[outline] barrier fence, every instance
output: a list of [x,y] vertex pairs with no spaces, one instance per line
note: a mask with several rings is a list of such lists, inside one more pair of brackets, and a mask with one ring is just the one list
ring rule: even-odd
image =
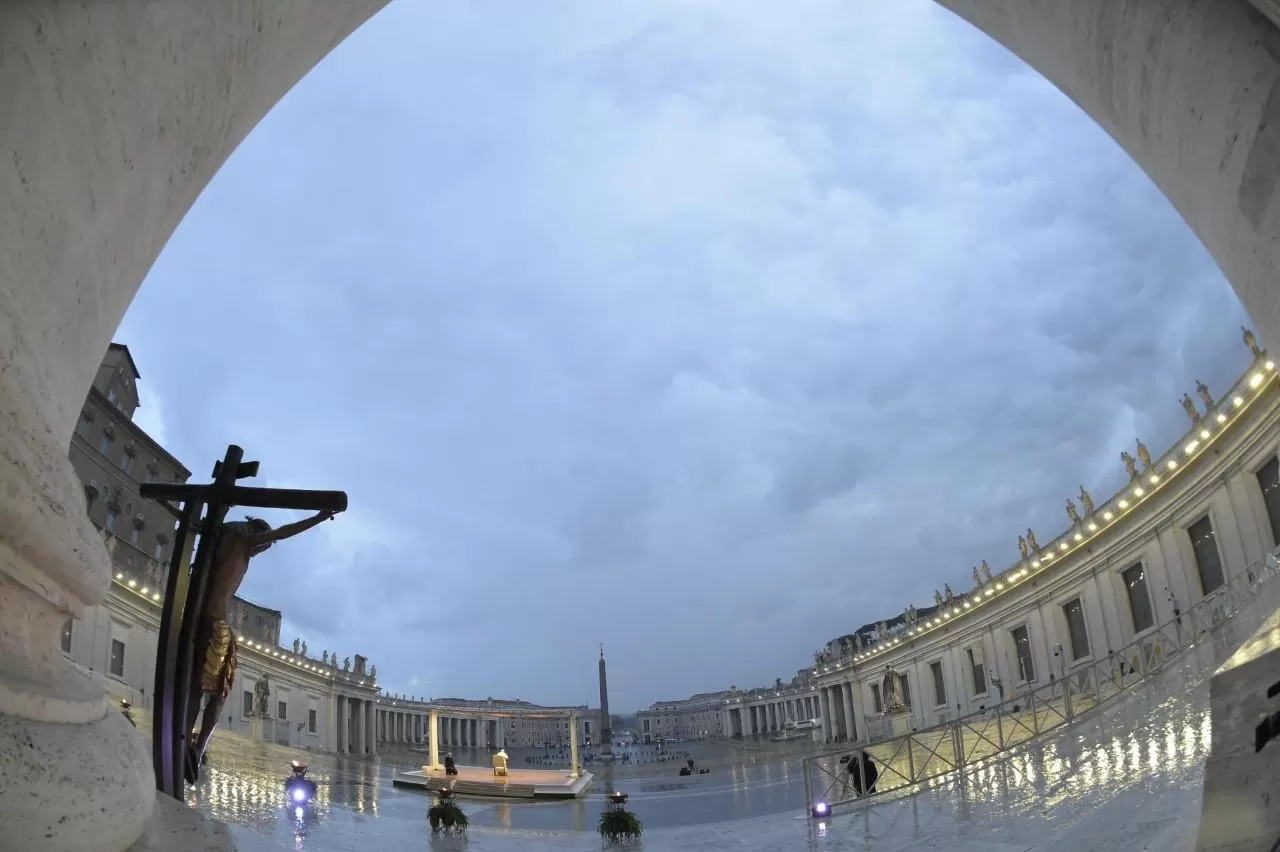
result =
[[817,805],[825,810],[869,796],[883,795],[935,779],[994,756],[1060,728],[1148,680],[1190,648],[1210,636],[1258,596],[1258,592],[1280,573],[1280,562],[1272,555],[1265,562],[1254,564],[1185,611],[1102,660],[1086,664],[1041,687],[1021,693],[997,705],[930,728],[863,745],[846,744],[838,750],[808,757],[803,762],[805,797],[811,814]]

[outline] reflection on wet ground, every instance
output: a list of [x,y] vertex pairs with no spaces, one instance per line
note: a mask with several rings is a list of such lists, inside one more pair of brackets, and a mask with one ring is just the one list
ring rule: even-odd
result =
[[[726,770],[703,776],[617,779],[615,786],[631,794],[629,805],[647,825],[643,846],[647,850],[894,850],[944,848],[952,850],[1096,849],[1158,848],[1172,852],[1193,848],[1200,801],[1200,774],[1210,743],[1206,678],[1257,619],[1242,619],[1239,628],[1213,642],[1202,643],[1153,681],[1089,718],[1002,758],[971,767],[965,774],[925,785],[921,791],[854,805],[821,823],[804,818],[803,783],[798,761]],[[291,751],[229,738],[215,744],[206,777],[190,797],[191,804],[231,824],[241,849],[349,850],[441,848],[449,842],[431,838],[424,816],[430,801],[424,794],[391,787],[392,766],[311,755],[312,772],[320,785],[319,803],[299,820],[282,805],[282,785]],[[569,803],[462,802],[473,821],[466,847],[475,852],[503,850],[600,849],[594,826],[605,804],[600,793]]]

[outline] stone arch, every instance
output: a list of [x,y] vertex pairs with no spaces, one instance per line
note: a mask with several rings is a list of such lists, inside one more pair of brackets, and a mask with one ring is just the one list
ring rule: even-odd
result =
[[[111,567],[102,542],[79,508],[85,498],[65,452],[96,367],[145,274],[190,206],[231,152],[284,93],[387,0],[238,0],[177,4],[153,0],[76,4],[19,0],[0,6],[0,234],[0,462],[0,651],[0,748],[23,755],[11,770],[25,778],[0,797],[0,822],[15,845],[37,850],[124,850],[138,837],[154,803],[150,759],[131,728],[104,710],[103,692],[93,679],[67,664],[57,648],[63,622],[104,599]],[[1226,275],[1266,343],[1280,342],[1280,306],[1271,284],[1280,261],[1275,193],[1280,163],[1280,30],[1259,9],[1276,10],[1272,0],[937,0],[1011,50],[1065,92],[1130,154],[1182,214]]]

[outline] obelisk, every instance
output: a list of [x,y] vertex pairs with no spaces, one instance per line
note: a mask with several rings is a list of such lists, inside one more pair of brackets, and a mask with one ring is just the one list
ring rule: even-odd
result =
[[608,700],[606,664],[603,652],[603,645],[601,645],[600,656],[598,667],[599,671],[600,707],[600,723],[599,727],[602,752],[602,756],[606,759],[612,759],[612,734]]

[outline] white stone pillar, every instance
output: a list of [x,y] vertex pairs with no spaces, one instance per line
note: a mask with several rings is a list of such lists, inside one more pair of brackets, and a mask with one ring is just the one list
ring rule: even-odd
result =
[[819,690],[821,710],[822,733],[825,742],[834,739],[834,728],[832,722],[830,694],[830,686],[821,686]]
[[337,751],[342,754],[350,753],[350,741],[349,704],[347,697],[339,694],[336,698],[337,708]]
[[368,723],[367,727],[368,733],[368,753],[371,755],[377,755],[376,709],[377,708],[372,699],[368,699],[364,703]]
[[428,767],[432,770],[437,770],[441,768],[439,752],[440,748],[440,720],[438,711],[432,709],[429,714],[428,739]]
[[575,779],[579,778],[579,756],[578,733],[578,718],[575,716],[571,716],[569,721],[570,745],[570,757],[571,761],[570,774],[570,778]]
[[846,681],[843,685],[842,695],[845,718],[847,727],[846,732],[848,740],[852,742],[858,740],[860,733],[860,729],[856,723],[856,717],[854,709],[853,692],[853,684]]

